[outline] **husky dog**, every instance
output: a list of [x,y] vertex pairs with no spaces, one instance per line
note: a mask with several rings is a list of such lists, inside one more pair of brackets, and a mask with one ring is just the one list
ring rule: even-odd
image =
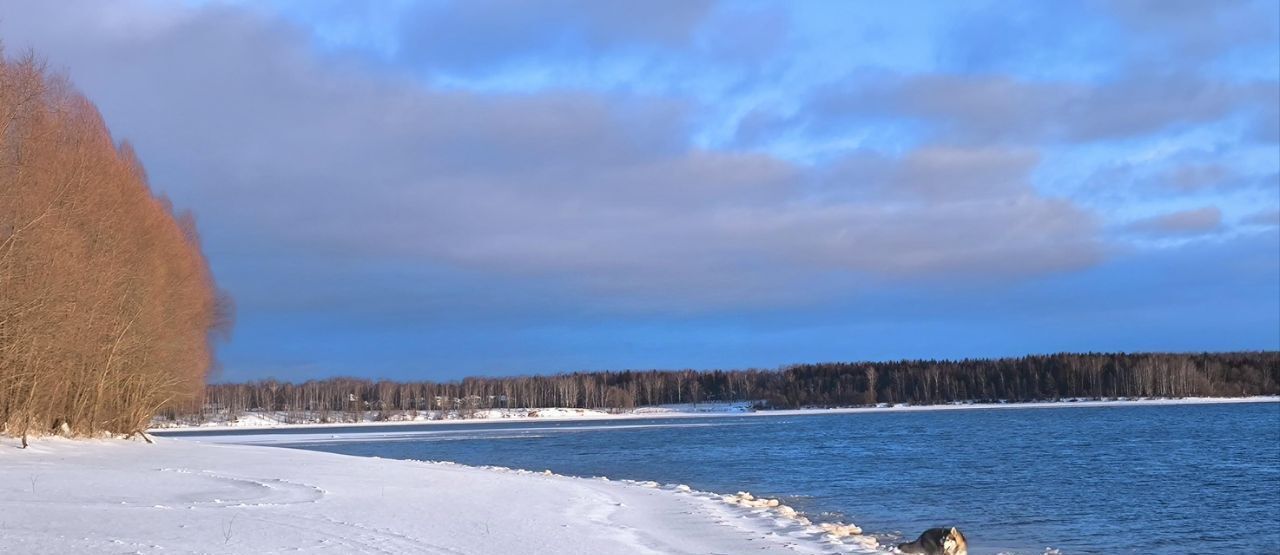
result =
[[949,528],[934,528],[927,530],[915,541],[898,545],[897,549],[904,553],[931,555],[967,555],[967,542],[963,534],[953,526]]

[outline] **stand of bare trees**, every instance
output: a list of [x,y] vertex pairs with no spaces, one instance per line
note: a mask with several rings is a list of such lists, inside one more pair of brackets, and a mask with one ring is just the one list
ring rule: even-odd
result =
[[219,300],[189,214],[174,215],[168,202],[151,194],[143,168],[129,145],[115,143],[95,107],[62,77],[50,75],[33,55],[9,60],[0,53],[0,427],[2,432],[23,436],[55,430],[76,435],[91,435],[103,432],[132,433],[141,431],[160,408],[200,399],[211,359],[208,335],[224,321],[226,303]]
[[330,421],[361,421],[371,412],[376,419],[399,412],[424,411],[437,416],[447,411],[464,416],[478,409],[560,407],[599,409],[624,409],[632,406],[715,401],[760,401],[774,408],[852,406],[885,403],[931,404],[970,401],[1025,401],[1081,398],[1280,395],[1280,352],[1189,354],[1062,354],[1001,359],[976,359],[956,361],[921,360],[871,363],[831,363],[798,365],[779,370],[691,371],[614,371],[535,376],[472,378],[450,383],[373,381],[351,378],[315,380],[297,384],[272,380],[208,386],[203,406],[194,404],[167,411],[166,416],[188,420],[210,416],[260,411],[294,413],[299,421],[317,416]]

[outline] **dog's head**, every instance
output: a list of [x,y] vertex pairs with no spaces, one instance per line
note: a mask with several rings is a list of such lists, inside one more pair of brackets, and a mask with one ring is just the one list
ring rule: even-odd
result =
[[956,527],[950,527],[945,536],[942,542],[944,552],[948,555],[967,555],[967,542],[963,534]]

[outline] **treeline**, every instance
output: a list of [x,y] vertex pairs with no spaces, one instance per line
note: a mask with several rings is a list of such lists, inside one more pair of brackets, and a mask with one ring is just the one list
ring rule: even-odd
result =
[[567,407],[597,409],[627,409],[635,406],[718,401],[759,401],[771,408],[852,406],[885,403],[932,404],[958,402],[1057,400],[1067,398],[1242,396],[1280,394],[1280,352],[1245,352],[1193,354],[1062,354],[1016,358],[950,361],[924,360],[890,362],[804,364],[777,370],[694,371],[627,371],[585,372],[544,376],[473,378],[448,383],[375,381],[347,378],[308,381],[300,384],[272,380],[208,386],[204,406],[172,411],[169,416],[195,417],[201,411],[238,414],[249,410],[330,415],[335,420],[375,410],[385,417],[401,411],[456,412],[465,417],[468,411],[492,408]]
[[168,201],[151,193],[143,167],[128,144],[116,144],[93,104],[73,88],[65,78],[48,73],[34,55],[9,60],[0,51],[0,433],[23,435],[53,431],[81,436],[107,432],[131,433],[144,429],[158,409],[201,399],[211,358],[209,334],[225,322],[226,303],[218,299],[190,214],[175,215]]

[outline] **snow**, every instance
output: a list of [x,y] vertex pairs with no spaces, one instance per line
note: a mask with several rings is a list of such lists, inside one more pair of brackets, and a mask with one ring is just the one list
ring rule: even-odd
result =
[[873,538],[860,535],[852,525],[816,525],[776,500],[756,499],[746,492],[728,496],[695,491],[686,486],[570,477],[501,468],[359,457],[273,447],[209,444],[160,437],[155,445],[119,440],[70,440],[44,437],[22,451],[14,440],[0,439],[0,553],[263,553],[306,552],[343,553],[504,554],[574,553],[613,554],[676,553],[880,553]]
[[1255,396],[1247,397],[1129,398],[1103,400],[1074,398],[1055,401],[982,403],[964,402],[933,405],[885,404],[863,407],[753,410],[754,402],[728,402],[649,406],[617,412],[574,408],[488,409],[476,411],[471,418],[461,418],[454,413],[444,420],[432,419],[424,412],[411,416],[401,413],[388,420],[376,421],[377,411],[364,413],[360,422],[322,422],[317,415],[292,415],[282,412],[254,412],[215,419],[196,425],[185,425],[179,422],[155,421],[153,429],[174,431],[199,429],[212,431],[232,429],[309,428],[441,423],[491,423],[496,420],[518,421],[615,420],[622,419],[687,418],[738,416],[756,417],[851,413],[994,409],[1024,409],[1175,405],[1280,402],[1280,396]]
[[351,418],[349,413],[292,413],[281,411],[254,411],[238,414],[221,413],[210,416],[208,420],[196,425],[160,419],[153,422],[153,429],[196,429],[211,430],[245,428],[274,428],[363,425],[377,425],[444,422],[453,423],[502,420],[515,421],[529,420],[546,421],[585,420],[603,420],[621,418],[643,418],[738,414],[751,413],[753,402],[725,402],[719,403],[676,404],[653,406],[617,411],[556,407],[540,408],[480,409],[461,414],[457,411],[449,411],[442,416],[435,411],[394,412],[382,419],[380,411],[365,411],[359,414],[359,421],[337,421]]
[[[156,445],[118,440],[81,440],[39,438],[23,451],[13,439],[0,439],[0,553],[347,553],[506,554],[573,553],[613,554],[674,553],[885,553],[874,538],[862,535],[857,526],[845,523],[814,523],[777,499],[757,498],[746,492],[725,495],[696,491],[684,485],[567,477],[546,472],[360,457],[255,445],[228,445],[158,437]],[[509,412],[485,414],[491,418],[584,419],[793,415],[838,412],[1044,408],[1254,402],[1280,402],[1278,397],[1217,399],[1173,399],[879,407],[741,413],[730,404],[696,412],[693,406],[673,406],[615,414],[569,409],[539,409],[538,416]],[[279,420],[255,413],[239,418],[239,426],[275,426]]]

